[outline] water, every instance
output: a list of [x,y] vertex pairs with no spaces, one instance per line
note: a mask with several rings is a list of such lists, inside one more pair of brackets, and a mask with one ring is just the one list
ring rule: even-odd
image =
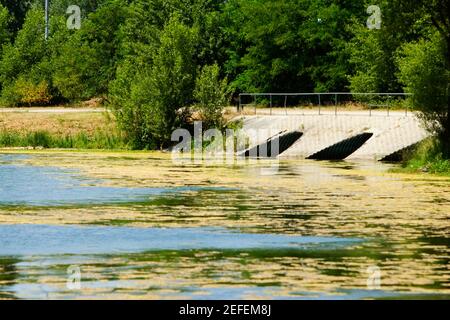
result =
[[[44,153],[25,155],[0,155],[0,298],[136,298],[239,299],[244,298],[291,299],[418,298],[450,298],[450,184],[448,179],[421,175],[413,176],[388,173],[389,165],[374,163],[319,162],[295,160],[284,161],[275,167],[273,162],[259,161],[229,165],[173,164],[168,155],[143,153],[118,154],[100,153]],[[80,268],[81,288],[74,290],[67,286],[70,267]],[[380,285],[372,282],[376,270],[380,276]]]
[[288,249],[297,250],[315,247],[323,247],[330,248],[354,243],[358,240],[326,237],[308,237],[267,234],[250,234],[228,231],[222,228],[173,228],[167,229],[157,228],[95,227],[61,226],[31,225],[0,225],[0,256],[7,256],[79,254],[109,254],[118,253],[172,250],[209,250]]

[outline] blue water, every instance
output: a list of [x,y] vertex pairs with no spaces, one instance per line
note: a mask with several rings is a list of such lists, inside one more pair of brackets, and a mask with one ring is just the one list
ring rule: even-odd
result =
[[17,164],[19,160],[25,159],[25,156],[8,155],[0,155],[0,206],[13,206],[17,205],[36,206],[86,205],[87,204],[112,204],[117,203],[140,202],[146,201],[153,197],[161,194],[174,192],[176,193],[188,190],[198,190],[202,189],[198,187],[163,188],[136,188],[114,187],[103,186],[105,181],[99,179],[92,179],[84,177],[74,170],[64,169],[52,167],[43,167]]
[[[209,227],[146,228],[107,226],[12,224],[0,224],[0,298],[61,298],[94,297],[96,292],[128,293],[132,295],[153,292],[160,297],[194,297],[200,299],[238,299],[255,297],[302,298],[312,296],[324,299],[331,297],[327,293],[303,292],[297,287],[290,288],[286,283],[298,281],[298,273],[305,268],[302,258],[317,255],[319,261],[336,249],[344,255],[365,242],[357,238],[313,236],[310,231],[308,236],[285,234],[267,229],[259,231],[268,233],[249,233],[242,230],[216,227],[212,218]],[[220,192],[234,189],[218,187],[142,188],[110,187],[105,180],[85,177],[75,170],[27,165],[21,161],[30,156],[0,155],[0,209],[18,206],[45,206],[45,212],[52,213],[57,206],[58,210],[65,210],[64,206],[105,205],[113,214],[116,207],[107,205],[120,203],[126,206],[162,198],[166,199],[151,205],[168,206],[168,216],[174,207],[181,206],[187,215],[194,215],[208,200],[207,206],[216,206],[226,214],[231,206],[241,214],[240,198],[217,201],[208,193],[201,198],[201,190],[212,190]],[[66,265],[75,265],[81,268],[83,277],[81,293],[64,290],[67,279]],[[185,191],[199,191],[199,195],[193,193],[192,197],[200,196],[195,203],[189,198],[171,202],[170,198]],[[251,214],[260,215],[259,208],[271,219],[278,206],[264,208],[262,202],[260,207]],[[259,272],[264,273],[265,268],[279,270],[253,278]],[[143,289],[138,285],[143,280],[148,287]],[[348,297],[360,297],[352,293],[343,293]],[[221,284],[217,286],[210,286],[220,280]],[[152,214],[150,205],[147,214]]]
[[355,244],[360,240],[343,238],[304,236],[295,236],[268,234],[253,234],[230,231],[224,228],[148,228],[114,227],[55,226],[41,225],[0,225],[0,256],[75,254],[112,254],[116,253],[173,250],[216,249],[227,250],[262,249],[302,249],[319,248],[323,245],[327,248]]
[[147,199],[151,196],[160,194],[168,190],[159,188],[133,188],[111,187],[101,186],[102,181],[85,179],[74,172],[61,170],[56,168],[8,165],[2,165],[0,168],[0,205],[19,205],[42,206],[80,204],[105,203],[109,203],[142,201]]

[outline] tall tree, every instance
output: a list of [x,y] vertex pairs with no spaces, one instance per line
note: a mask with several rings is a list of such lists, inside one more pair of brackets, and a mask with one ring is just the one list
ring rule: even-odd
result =
[[[111,85],[111,102],[120,125],[128,134],[130,139],[136,148],[159,148],[167,145],[170,140],[172,131],[184,124],[184,117],[183,108],[189,105],[192,101],[193,91],[195,83],[196,66],[194,61],[195,47],[198,37],[198,29],[183,24],[179,15],[175,14],[167,23],[160,34],[159,43],[156,50],[152,52],[153,57],[149,59],[150,63],[140,64],[140,68],[136,68],[128,60],[119,68],[117,78]],[[145,55],[151,53],[144,49]],[[143,49],[141,45],[138,49]]]
[[5,0],[0,0],[0,4],[4,6],[4,7],[8,9],[11,15],[11,22],[8,28],[10,32],[17,33],[21,29],[23,24],[25,20],[26,14],[33,2],[33,0],[21,0],[17,1]]
[[2,49],[3,45],[10,41],[11,34],[8,28],[11,21],[11,17],[7,9],[0,2],[0,55],[1,57]]
[[[428,63],[433,56],[434,58],[434,69],[439,61],[443,61],[440,75],[433,75],[433,78],[440,77],[440,85],[434,89],[441,88],[439,95],[442,97],[439,105],[436,105],[436,100],[431,97],[427,97],[417,92],[416,102],[418,106],[424,113],[440,123],[440,134],[442,141],[446,144],[446,148],[450,150],[450,2],[446,0],[392,0],[392,13],[397,15],[398,22],[397,25],[402,24],[402,17],[416,17],[416,21],[418,20],[425,21],[437,31],[440,39],[431,39],[436,44],[432,45],[420,44],[416,51],[420,57],[420,52],[429,53],[421,56],[432,55],[427,57]],[[416,83],[422,79],[418,77]],[[418,90],[423,90],[419,86],[417,86]],[[440,41],[443,45],[436,43]],[[423,99],[418,98],[423,97]]]
[[430,13],[432,22],[444,40],[446,45],[445,51],[446,63],[447,76],[449,83],[447,83],[447,118],[443,125],[444,127],[443,136],[447,144],[450,144],[450,2],[447,0],[429,0],[424,2],[425,9]]
[[56,45],[53,60],[53,83],[66,99],[73,100],[89,99],[94,96],[107,95],[109,83],[115,78],[116,69],[119,61],[119,51],[120,39],[118,35],[120,28],[126,17],[127,0],[109,0],[102,3],[95,11],[88,14],[83,20],[80,30],[73,30],[67,40]]
[[[48,48],[43,37],[36,37],[36,33],[43,35],[43,30],[42,19],[43,13],[41,9],[35,7],[27,12],[26,18],[22,28],[18,33],[14,42],[3,47],[2,59],[0,61],[0,84],[2,87],[2,100],[7,104],[12,104],[21,103],[21,93],[17,92],[16,81],[20,80],[21,84],[28,80],[30,87],[41,82],[43,78],[47,78],[47,71],[44,65],[40,65],[48,56]],[[19,87],[24,88],[22,85]]]
[[351,35],[345,27],[356,16],[362,16],[365,12],[362,2],[335,0],[229,0],[224,8],[224,28],[228,37],[230,46],[228,51],[229,57],[226,67],[229,76],[237,90],[282,92],[291,91],[309,91],[344,90],[348,83],[347,76],[349,68],[345,45],[350,39]]

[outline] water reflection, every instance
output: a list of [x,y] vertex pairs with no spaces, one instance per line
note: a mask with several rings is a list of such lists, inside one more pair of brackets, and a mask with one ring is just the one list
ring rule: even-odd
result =
[[[153,252],[135,252],[132,244],[119,240],[128,247],[118,252],[103,251],[95,255],[90,252],[64,250],[64,255],[45,252],[32,256],[23,254],[12,258],[10,254],[22,250],[14,246],[0,258],[0,293],[3,297],[65,298],[94,297],[132,298],[260,298],[327,299],[412,297],[431,298],[448,298],[450,293],[450,185],[448,180],[429,176],[407,176],[388,173],[389,165],[373,163],[335,163],[294,160],[281,161],[277,170],[266,176],[260,168],[271,168],[271,164],[257,161],[250,164],[205,166],[195,164],[173,165],[168,154],[92,154],[44,153],[17,159],[3,160],[0,167],[15,165],[40,167],[44,169],[59,167],[65,172],[61,181],[75,172],[86,176],[64,185],[81,194],[80,201],[63,206],[24,203],[12,206],[0,201],[0,223],[4,225],[25,224],[103,226],[110,230],[122,225],[132,235],[136,229],[137,245],[141,230],[164,228],[176,233],[175,227],[202,231],[214,229],[241,233],[231,238],[242,246],[233,249],[214,235],[203,241],[217,245],[213,248],[190,246],[170,247],[170,236],[162,237],[161,244],[154,245]],[[256,240],[258,248],[245,248],[244,244],[250,240],[245,235],[267,235],[337,239],[365,239],[339,248],[332,242],[297,250],[269,247]],[[85,185],[95,188],[111,188],[133,190],[165,190],[137,199],[128,194],[114,194],[106,200],[82,204],[87,199]],[[80,265],[83,274],[82,289],[74,292],[66,288],[68,265]],[[367,286],[368,268],[376,265],[381,270],[381,289],[369,290]],[[69,236],[71,232],[55,236],[56,243]],[[16,197],[14,187],[18,185],[11,181],[9,194]],[[93,244],[109,237],[94,238]],[[118,197],[127,201],[110,201]],[[109,236],[122,238],[113,232]]]
[[18,225],[0,225],[0,256],[47,255],[78,254],[96,254],[128,252],[172,250],[218,249],[225,250],[259,249],[296,250],[307,249],[313,247],[319,249],[323,247],[328,249],[356,243],[361,240],[330,237],[292,236],[269,234],[252,234],[218,228],[141,228],[119,227],[97,227],[57,226],[26,224]]
[[[207,251],[203,250],[161,251],[143,253],[84,256],[36,257],[25,257],[14,266],[21,275],[15,281],[2,284],[0,291],[3,296],[22,298],[156,298],[164,299],[178,298],[215,299],[220,298],[247,299],[270,298],[281,299],[331,299],[408,297],[421,296],[436,297],[437,292],[446,288],[441,286],[430,287],[428,291],[424,291],[420,282],[405,290],[405,277],[387,278],[389,290],[369,290],[366,286],[366,263],[374,259],[366,248],[343,249],[336,250],[217,250]],[[66,285],[68,265],[81,266],[81,290],[69,290]],[[377,258],[388,259],[393,255],[385,255]],[[448,297],[443,290],[440,298]]]

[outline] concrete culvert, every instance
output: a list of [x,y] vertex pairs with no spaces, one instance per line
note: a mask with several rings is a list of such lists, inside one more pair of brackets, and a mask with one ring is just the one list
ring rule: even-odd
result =
[[373,133],[362,133],[342,141],[318,152],[308,157],[307,159],[320,160],[342,160],[346,158],[355,152],[370,139],[373,135]]
[[293,131],[288,133],[276,136],[269,139],[264,143],[250,149],[244,152],[243,156],[247,157],[258,158],[275,158],[284,152],[288,149],[300,139],[303,135],[303,133],[298,131]]

